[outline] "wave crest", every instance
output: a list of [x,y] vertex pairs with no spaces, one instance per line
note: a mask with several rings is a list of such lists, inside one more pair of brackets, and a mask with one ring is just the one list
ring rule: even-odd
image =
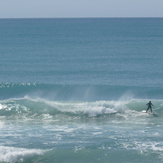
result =
[[[5,100],[0,102],[0,117],[2,118],[11,119],[20,118],[18,119],[29,118],[35,120],[39,119],[40,120],[47,120],[51,119],[53,120],[60,119],[81,118],[94,117],[98,117],[100,116],[105,117],[112,116],[112,118],[124,117],[128,117],[132,115],[140,115],[141,111],[146,109],[146,103],[149,101],[145,100],[140,100],[118,101],[101,101],[87,102],[57,101],[50,101],[43,99],[32,99],[25,97],[27,98]],[[161,100],[154,100],[153,103],[155,106],[154,111],[156,111],[161,114],[162,113],[163,105],[163,101]]]

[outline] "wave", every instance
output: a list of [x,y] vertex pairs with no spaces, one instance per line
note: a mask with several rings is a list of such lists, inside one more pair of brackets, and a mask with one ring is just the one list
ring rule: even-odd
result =
[[118,100],[122,98],[127,98],[132,99],[130,98],[145,99],[162,99],[163,89],[163,88],[157,87],[142,87],[126,86],[104,85],[62,85],[50,84],[28,83],[18,83],[20,84],[12,83],[0,83],[0,100],[8,99],[13,98],[23,98],[26,96],[28,96],[32,98],[43,98],[48,100],[63,101],[89,101],[114,100]]
[[96,118],[107,119],[111,119],[119,121],[121,119],[131,119],[134,117],[141,117],[142,115],[141,111],[146,109],[146,103],[151,99],[155,107],[153,110],[161,115],[162,115],[163,104],[163,100],[160,98],[163,91],[161,88],[151,88],[131,87],[117,86],[95,85],[63,85],[30,83],[28,84],[20,83],[22,84],[8,83],[0,83],[0,121],[7,120],[17,120],[28,121],[28,120],[45,122],[49,121],[56,122],[64,122],[70,120],[83,120]]
[[9,162],[11,163],[22,162],[27,159],[28,159],[28,160],[34,156],[41,155],[43,155],[46,151],[38,149],[28,149],[22,148],[10,147],[0,146],[0,162]]
[[[61,121],[63,122],[71,120],[77,120],[92,119],[96,118],[117,120],[124,119],[130,119],[138,117],[142,117],[143,113],[141,111],[146,109],[147,100],[137,99],[126,100],[110,101],[96,101],[88,102],[78,101],[80,102],[74,101],[51,101],[44,99],[32,99],[28,97],[23,98],[0,100],[0,120],[24,120],[22,121],[29,120],[40,121],[45,122],[51,120],[51,122]],[[163,109],[163,100],[153,100],[152,102],[154,105],[153,111],[156,112],[160,115],[162,115]]]

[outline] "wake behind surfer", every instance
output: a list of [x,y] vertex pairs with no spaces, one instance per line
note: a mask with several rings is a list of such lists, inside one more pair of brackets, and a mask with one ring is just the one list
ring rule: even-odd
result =
[[146,112],[148,112],[149,108],[152,114],[152,108],[153,104],[151,102],[150,100],[149,103],[145,104],[149,107],[146,109]]

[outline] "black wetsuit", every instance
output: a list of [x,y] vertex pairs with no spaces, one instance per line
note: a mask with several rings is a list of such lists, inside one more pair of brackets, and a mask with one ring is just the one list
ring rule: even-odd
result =
[[153,104],[150,102],[145,105],[148,105],[148,107],[146,111],[146,112],[150,109],[152,113],[152,108]]

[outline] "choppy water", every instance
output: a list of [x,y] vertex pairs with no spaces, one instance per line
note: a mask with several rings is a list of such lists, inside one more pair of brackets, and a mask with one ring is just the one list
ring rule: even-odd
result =
[[[161,163],[163,160],[163,133],[162,129],[163,123],[163,102],[162,98],[163,90],[163,58],[162,54],[163,50],[163,19],[151,18],[145,18],[143,19],[0,19],[0,58],[1,56],[0,68],[0,162],[8,162],[12,163],[21,162],[54,163],[63,162],[68,163],[77,162],[128,163],[141,163],[152,162]],[[153,114],[143,113],[142,110],[146,110],[146,104],[150,99],[154,105],[153,110]]]

